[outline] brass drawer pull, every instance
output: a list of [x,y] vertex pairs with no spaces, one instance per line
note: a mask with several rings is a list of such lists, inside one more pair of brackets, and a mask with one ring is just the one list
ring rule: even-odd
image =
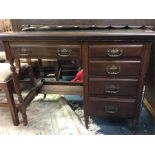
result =
[[107,74],[112,75],[116,75],[120,73],[120,68],[121,70],[120,66],[112,65],[111,66],[107,66],[106,69]]
[[27,55],[32,53],[32,52],[31,48],[27,48],[23,47],[24,48],[19,48],[18,52],[20,53],[18,54]]
[[118,107],[114,106],[112,106],[108,105],[110,106],[105,106],[105,112],[110,114],[114,114],[118,112]]
[[58,49],[57,52],[58,56],[63,57],[67,57],[71,55],[72,51],[71,49],[61,48],[63,49]]
[[105,92],[108,94],[117,94],[120,90],[120,89],[119,85],[106,85],[105,88]]
[[112,49],[107,49],[107,55],[110,57],[119,57],[123,54],[123,50],[121,49],[114,48]]

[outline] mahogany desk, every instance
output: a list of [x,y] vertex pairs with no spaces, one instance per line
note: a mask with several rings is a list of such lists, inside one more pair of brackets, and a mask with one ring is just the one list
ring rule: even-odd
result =
[[[113,117],[128,118],[132,120],[134,129],[137,125],[143,98],[142,93],[146,75],[152,43],[155,35],[154,31],[143,29],[106,29],[104,30],[72,30],[41,32],[9,32],[0,34],[0,39],[3,41],[5,49],[13,74],[14,84],[20,103],[20,111],[23,117],[25,126],[27,123],[26,107],[39,92],[45,93],[76,94],[83,94],[84,98],[84,110],[86,127],[88,128],[88,120],[89,116],[97,115],[107,117]],[[38,84],[34,78],[32,71],[31,69],[30,76],[34,86],[33,88],[25,99],[22,98],[18,78],[16,72],[17,70],[13,62],[20,58],[26,58],[30,67],[31,65],[31,58],[42,58],[67,59],[65,60],[74,59],[82,59],[82,66],[84,70],[84,80],[83,87],[81,83],[74,84],[65,82],[47,83],[43,81]]]

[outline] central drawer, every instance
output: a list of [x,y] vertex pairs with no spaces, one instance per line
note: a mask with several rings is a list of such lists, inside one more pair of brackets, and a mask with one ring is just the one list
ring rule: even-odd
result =
[[21,44],[23,43],[17,44],[11,44],[11,49],[13,52],[13,57],[18,57],[23,58],[27,55],[29,55],[30,58],[45,58],[62,59],[81,59],[81,47],[80,45],[76,45],[70,44],[72,45],[67,44],[63,45],[59,44],[57,45],[53,45],[49,43],[48,45],[44,44],[40,44],[40,45],[36,43],[33,44],[33,42],[30,44],[25,44],[27,43]]
[[122,75],[126,76],[131,75],[129,76],[133,75],[134,76],[139,75],[140,71],[140,67],[141,61],[139,60],[131,60],[133,61],[127,60],[120,60],[110,61],[94,60],[90,60],[89,63],[89,74],[92,75],[100,76],[115,75]]
[[119,96],[136,96],[137,92],[138,84],[138,79],[131,79],[115,78],[89,78],[89,95],[92,96],[106,95],[106,96],[110,95]]

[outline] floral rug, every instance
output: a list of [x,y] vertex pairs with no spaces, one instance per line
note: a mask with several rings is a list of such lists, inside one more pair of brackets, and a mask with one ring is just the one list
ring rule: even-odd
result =
[[23,126],[21,115],[19,113],[20,125],[15,127],[12,123],[11,117],[8,108],[4,107],[0,107],[0,135],[73,135],[90,134],[90,133],[85,127],[78,116],[77,115],[71,108],[62,96],[58,95],[47,95],[45,100],[44,98],[43,100],[43,94],[39,94],[39,95],[35,97],[35,98],[27,109],[28,122],[28,126]]

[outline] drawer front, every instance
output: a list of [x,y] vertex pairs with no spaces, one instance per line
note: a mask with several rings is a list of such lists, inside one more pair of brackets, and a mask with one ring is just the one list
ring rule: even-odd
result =
[[138,79],[124,79],[118,78],[120,79],[106,78],[90,78],[89,81],[89,95],[92,96],[100,96],[104,95],[109,96],[107,95],[114,96],[133,96],[135,97],[137,93],[138,81]]
[[134,76],[139,75],[140,71],[140,67],[141,61],[137,60],[138,61],[123,61],[125,60],[121,61],[99,61],[91,60],[89,63],[89,74],[92,75],[101,76],[114,75],[112,76],[119,75],[132,75]]
[[136,107],[137,107],[136,103],[136,99],[125,99],[109,98],[89,98],[88,114],[93,115],[109,116],[114,117],[112,116],[122,117],[126,117],[131,118],[129,117],[134,117],[136,113]]
[[39,45],[37,46],[29,46],[23,45],[25,46],[11,47],[11,48],[13,52],[13,56],[16,57],[24,58],[25,57],[28,55],[32,58],[47,58],[64,59],[81,59],[81,46],[79,45],[55,45],[45,46],[43,45],[39,47]]
[[143,53],[143,48],[144,46],[140,44],[136,45],[127,45],[129,44],[125,45],[124,44],[122,45],[90,45],[89,48],[89,57],[92,58],[100,58],[107,57],[111,58],[128,57],[142,57]]

